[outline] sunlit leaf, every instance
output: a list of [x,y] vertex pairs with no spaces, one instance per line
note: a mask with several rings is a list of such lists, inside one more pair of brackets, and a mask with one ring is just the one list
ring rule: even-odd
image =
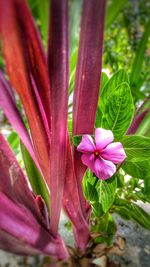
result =
[[150,138],[141,136],[127,135],[129,136],[124,136],[121,140],[123,146],[127,156],[127,160],[132,160],[133,162],[147,160],[149,157],[150,159]]
[[108,211],[112,204],[114,200],[117,186],[117,181],[116,177],[112,177],[114,178],[111,178],[105,181],[99,180],[96,186],[98,194],[99,199],[99,203],[100,202],[105,213]]

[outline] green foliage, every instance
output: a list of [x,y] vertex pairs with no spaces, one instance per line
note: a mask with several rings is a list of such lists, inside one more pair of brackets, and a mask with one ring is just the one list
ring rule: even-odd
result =
[[80,0],[72,0],[70,3],[70,46],[71,54],[75,51],[78,45],[79,38],[80,24],[81,9],[82,5],[82,1]]
[[133,101],[128,81],[128,77],[125,71],[121,70],[117,72],[117,73],[113,75],[111,79],[107,82],[105,76],[105,81],[104,79],[105,84],[102,88],[102,91],[101,91],[99,103],[97,116],[96,121],[96,126],[102,126],[103,128],[112,130],[114,134],[116,140],[119,140],[126,132],[130,125],[133,116],[134,108]]
[[111,129],[114,134],[116,140],[119,140],[126,132],[130,125],[133,115],[134,108],[133,103],[133,102],[129,86],[127,83],[122,83],[121,85],[115,88],[115,90],[110,96],[107,100],[105,110],[103,114],[102,121],[102,127],[106,129]]
[[94,243],[105,243],[109,246],[111,246],[112,245],[113,237],[116,231],[116,225],[114,220],[111,214],[107,213],[101,218],[102,219],[96,221],[96,226],[95,224],[92,228],[92,231],[96,231],[94,232],[99,233],[99,236],[95,238]]
[[100,89],[100,96],[99,94],[98,104],[96,116],[95,125],[96,128],[100,126],[98,125],[101,125],[102,114],[101,107],[101,96],[103,92],[103,90],[105,87],[105,86],[109,80],[109,79],[105,72],[102,72],[101,76]]
[[21,145],[21,149],[24,162],[24,163],[28,177],[30,183],[34,193],[36,194],[34,195],[41,195],[45,202],[47,206],[49,212],[50,210],[50,196],[46,185],[42,176],[40,172],[37,168],[29,153],[22,142],[19,144]]
[[40,27],[44,43],[45,47],[46,46],[48,38],[48,23],[49,19],[48,21],[49,13],[49,0],[36,0],[37,2],[39,17],[40,23]]
[[147,201],[150,203],[150,176],[145,179],[144,180],[144,186],[143,193]]
[[45,48],[47,46],[48,34],[49,10],[49,0],[29,0],[29,4],[36,21],[37,24],[40,30],[42,36],[42,40]]
[[23,162],[21,153],[19,143],[20,145],[20,141],[19,137],[15,131],[12,131],[9,135],[7,139],[8,142],[16,157],[18,161],[21,166],[22,168],[23,166]]
[[127,157],[128,162],[129,160],[135,162],[147,160],[149,157],[150,159],[150,138],[141,136],[128,135],[130,136],[124,136],[121,140],[121,142],[125,150]]
[[83,183],[83,188],[84,194],[86,198],[91,204],[93,207],[93,203],[97,202],[99,203],[98,206],[95,206],[94,204],[94,209],[99,208],[97,209],[102,209],[101,213],[105,213],[108,211],[112,204],[114,200],[117,186],[117,178],[115,177],[110,178],[109,180],[103,181],[93,176],[93,174],[88,170],[87,170],[84,176]]
[[108,6],[106,16],[106,20],[105,24],[106,28],[109,28],[114,21],[121,10],[124,7],[128,0],[123,0],[117,1],[119,0],[113,0],[111,4],[109,5]]
[[88,170],[87,170],[84,176],[83,181],[82,183],[83,187],[84,194],[87,200],[92,203],[93,202],[97,202],[98,200],[98,194],[96,190],[96,186],[95,188],[97,181],[98,181],[96,177],[94,177],[92,173]]
[[97,201],[90,203],[92,208],[92,211],[93,213],[96,218],[102,218],[100,217],[104,216],[105,213],[104,213],[101,203],[100,203]]
[[82,139],[82,136],[80,135],[75,135],[77,136],[73,136],[73,144],[77,147],[80,143]]
[[78,53],[78,49],[76,48],[72,53],[70,59],[70,72],[69,87],[69,93],[70,95],[73,91],[74,87],[75,76],[76,66]]
[[123,164],[123,169],[125,172],[133,177],[141,179],[147,179],[145,178],[150,177],[150,161],[148,160],[143,160],[141,161],[126,161],[124,165]]
[[[103,90],[104,90],[106,84],[108,83],[109,79],[109,78],[105,72],[102,72],[101,76],[100,89],[100,96],[103,94]],[[99,103],[100,101],[100,97],[99,98]]]
[[114,201],[117,185],[117,181],[116,176],[105,181],[99,180],[97,183],[96,188],[98,193],[99,203],[101,203],[103,211],[106,213],[110,208]]
[[135,102],[137,103],[139,99],[143,99],[149,91],[149,87],[150,77],[148,70],[150,66],[150,58],[149,47],[150,41],[149,37],[150,29],[149,23],[150,12],[149,5],[149,1],[145,0],[130,1],[126,1],[108,0],[107,5],[106,28],[105,38],[103,67],[109,69],[111,74],[119,69],[123,68],[130,73],[131,83],[131,87]]
[[148,39],[148,38],[150,34],[150,19],[145,27],[145,32],[144,32],[139,44],[138,48],[136,52],[135,58],[133,62],[131,73],[130,80],[131,84],[132,92],[134,95],[137,95],[137,90],[139,89],[141,75],[142,66],[144,59],[145,52],[147,47]]
[[150,112],[148,112],[141,123],[140,124],[136,132],[136,135],[141,135],[145,136],[150,137]]
[[9,144],[13,150],[16,155],[18,154],[19,150],[18,151],[19,138],[16,132],[12,131],[10,135],[8,136],[7,140]]
[[127,73],[123,70],[120,70],[114,74],[110,79],[108,83],[105,83],[105,85],[102,90],[101,97],[102,104],[101,105],[102,110],[106,104],[107,101],[110,96],[110,94],[111,94],[115,91],[117,87],[123,83],[129,83],[129,81]]
[[126,205],[119,205],[114,208],[114,211],[119,214],[119,215],[125,219],[128,219],[133,220],[133,221],[138,223],[145,228],[149,230],[150,230],[150,215],[147,213],[141,208],[135,204],[133,203],[126,203]]

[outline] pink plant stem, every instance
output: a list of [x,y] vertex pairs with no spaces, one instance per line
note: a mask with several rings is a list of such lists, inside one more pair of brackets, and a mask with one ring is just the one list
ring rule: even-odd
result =
[[[73,135],[93,134],[94,129],[94,125],[97,107],[99,93],[101,72],[103,40],[105,11],[106,0],[84,0],[83,5],[80,37],[79,50],[77,66],[75,82],[75,87],[73,103]],[[74,158],[75,170],[82,209],[82,211],[86,219],[86,213],[87,205],[84,198],[82,191],[82,185],[81,185],[84,172],[87,168],[81,163],[80,154],[74,147]]]
[[[37,95],[41,100],[41,111],[43,108],[48,118],[50,118],[50,97],[49,82],[45,56],[42,47],[38,32],[35,26],[29,9],[25,0],[8,0],[6,5],[6,0],[0,0],[0,36],[2,39],[2,48],[6,64],[7,73],[10,81],[14,89],[15,89],[19,96],[23,105],[28,121],[32,138],[34,150],[43,174],[47,178],[49,162],[49,138],[48,140],[49,133],[45,127],[43,115],[38,107]],[[36,86],[33,89],[33,79]]]
[[26,147],[30,154],[32,158],[36,164],[39,170],[40,170],[40,167],[33,149],[33,146],[31,140],[21,115],[17,107],[16,102],[12,93],[11,90],[10,84],[6,80],[4,77],[4,75],[0,70],[0,108],[2,108],[7,118],[18,134],[20,138]]
[[135,113],[135,115],[137,115],[141,112],[142,112],[143,109],[145,105],[150,99],[150,93],[143,101],[141,105],[140,104],[139,109],[138,107]]
[[67,142],[67,128],[68,106],[68,92],[69,70],[69,49],[68,26],[68,0],[51,0],[50,17],[49,42],[49,55],[48,59],[49,67],[50,84],[51,88],[52,108],[51,140],[50,159],[50,193],[51,216],[50,225],[51,232],[55,237],[57,234],[58,226],[60,214],[62,203],[64,184],[65,178],[66,164]]
[[136,133],[137,130],[139,126],[145,117],[146,115],[149,111],[149,109],[147,108],[143,111],[145,105],[150,99],[150,93],[143,101],[139,108],[138,107],[135,113],[134,117],[129,129],[128,128],[127,134],[132,134]]
[[128,135],[135,134],[138,128],[147,114],[150,110],[148,107],[147,109],[143,111],[140,115],[135,115],[135,116],[130,126],[130,127],[127,132]]
[[70,145],[69,138],[68,139],[67,157],[66,172],[63,201],[63,206],[66,213],[70,219],[73,225],[74,230],[74,234],[77,248],[81,250],[85,250],[86,247],[89,240],[90,234],[89,230],[88,225],[83,215],[81,208],[80,200],[78,190],[77,183],[74,170],[73,161],[72,150]]

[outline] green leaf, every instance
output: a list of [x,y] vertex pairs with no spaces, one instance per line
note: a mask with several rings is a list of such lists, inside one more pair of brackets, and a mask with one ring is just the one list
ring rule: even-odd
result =
[[87,169],[86,173],[85,174],[83,179],[82,184],[84,195],[87,201],[89,201],[92,207],[92,210],[95,217],[100,217],[104,215],[104,211],[103,211],[101,203],[99,203],[97,190],[96,187],[97,182],[99,181],[98,178],[94,177],[92,173]]
[[80,24],[81,11],[82,5],[82,1],[80,0],[74,0],[70,1],[70,18],[69,16],[70,22],[70,48],[71,54],[77,48],[79,40]]
[[7,140],[13,151],[17,159],[17,160],[21,166],[22,167],[24,166],[22,158],[22,154],[21,153],[19,143],[20,145],[20,140],[18,134],[14,131],[12,131],[7,138]]
[[38,1],[39,0],[28,0],[29,5],[32,10],[36,7],[37,7]]
[[141,191],[139,191],[131,194],[132,200],[136,200],[134,201],[141,200],[143,202],[149,202],[150,200],[149,198],[147,198],[146,194],[145,194]]
[[[100,204],[98,201],[98,200],[94,202],[91,202],[92,210],[95,217],[97,218],[101,217],[105,214],[102,208],[101,202]],[[97,197],[98,199],[98,194]],[[96,193],[97,195],[97,192]]]
[[73,92],[75,79],[76,68],[78,53],[78,48],[76,48],[72,53],[70,59],[70,71],[69,86],[69,95]]
[[42,176],[36,166],[34,162],[26,148],[22,142],[20,142],[21,148],[22,153],[25,166],[28,177],[30,183],[34,193],[36,194],[34,195],[41,195],[45,202],[47,206],[49,212],[50,210],[50,196],[46,185]]
[[124,136],[121,140],[121,142],[123,146],[127,156],[127,161],[129,161],[129,160],[134,162],[148,160],[150,157],[150,138],[142,136],[138,136],[130,135],[128,136]]
[[101,107],[100,109],[101,103],[100,103],[101,101],[101,95],[103,92],[103,88],[104,90],[105,86],[109,80],[109,79],[105,72],[102,72],[101,78],[100,89],[100,93],[99,97],[97,110],[95,123],[95,127],[97,128],[101,126],[102,114]]
[[136,94],[137,84],[139,83],[141,71],[145,53],[148,41],[148,38],[150,34],[150,20],[149,20],[145,28],[145,31],[142,37],[137,50],[135,58],[133,63],[132,68],[130,79],[132,90],[133,94]]
[[[119,85],[125,82],[125,83],[129,83],[129,79],[127,74],[123,69],[118,71],[109,79],[109,80],[102,89],[101,94],[101,100],[103,100],[101,104],[104,104],[104,107],[107,100],[109,97],[116,89]],[[103,105],[100,107],[103,108]]]
[[111,214],[107,213],[100,218],[96,225],[97,226],[94,226],[92,230],[95,232],[100,232],[100,236],[95,238],[94,241],[94,243],[105,243],[109,246],[111,246],[112,245],[113,237],[116,231],[116,225],[114,220]]
[[73,144],[77,147],[80,143],[82,139],[82,136],[80,135],[75,135],[77,136],[73,136]]
[[124,180],[124,175],[123,175],[119,173],[117,175],[116,173],[117,181],[117,188],[123,188],[124,186],[125,181]]
[[136,130],[136,135],[141,135],[145,136],[150,137],[150,112],[148,112],[142,121],[141,121],[139,126],[138,127],[137,132]]
[[105,72],[102,72],[101,76],[100,89],[100,95],[104,94],[103,93],[103,91],[105,87],[109,80],[109,78]]
[[145,179],[144,180],[144,190],[143,188],[144,194],[148,202],[150,202],[150,176]]
[[100,232],[107,232],[109,220],[109,213],[108,212],[100,219],[100,223],[98,224],[97,231]]
[[128,0],[114,0],[110,2],[112,3],[108,6],[106,14],[106,20],[105,27],[108,28],[109,28],[116,18],[117,16],[123,8],[128,1]]
[[130,125],[133,116],[134,110],[133,100],[132,97],[130,89],[128,83],[122,83],[108,94],[110,95],[108,97],[107,95],[107,100],[105,104],[105,109],[103,109],[102,127],[106,129],[109,129],[114,133],[115,139],[119,140],[126,132]]
[[144,160],[146,161],[131,162],[133,161],[126,161],[122,167],[125,172],[133,177],[141,179],[145,179],[145,178],[150,176],[150,161],[148,160]]
[[13,131],[8,137],[7,140],[9,144],[15,153],[15,150],[17,152],[18,151],[18,147],[20,140],[16,132]]
[[115,197],[114,203],[113,204],[117,206],[126,206],[127,203],[128,205],[128,201],[122,198]]
[[145,228],[149,230],[150,230],[150,215],[137,205],[133,203],[128,203],[130,204],[126,204],[126,206],[120,206],[115,208],[115,212],[119,214],[119,215],[125,219],[129,219],[134,221],[136,222]]
[[107,83],[106,83],[101,92],[99,103],[99,107],[96,121],[96,125],[97,127],[101,126],[107,129],[108,129],[112,130],[114,134],[116,139],[119,139],[127,130],[133,117],[134,109],[133,101],[131,93],[129,86],[129,81],[127,73],[123,70],[119,70],[119,71],[115,73]]
[[49,7],[49,0],[36,0],[37,2],[38,11],[39,15],[40,23],[40,27],[44,43],[45,47],[46,46],[48,34],[48,29]]
[[28,0],[30,8],[31,8],[32,12],[33,15],[37,24],[37,25],[40,29],[41,34],[42,36],[42,40],[45,48],[47,48],[46,45],[47,47],[48,31],[49,11],[49,0]]
[[108,246],[111,246],[113,241],[114,234],[116,233],[117,227],[115,222],[112,216],[112,215],[109,214],[109,219],[107,231],[108,236],[107,241]]
[[97,192],[96,187],[95,187],[98,180],[96,177],[94,177],[92,173],[91,173],[88,169],[85,173],[82,184],[83,186],[83,191],[86,199],[90,202],[98,202],[98,196]]
[[115,198],[115,196],[117,185],[117,178],[115,177],[113,177],[105,181],[100,180],[98,181],[96,186],[98,194],[99,202],[100,203],[101,203],[103,210],[105,213],[110,209],[111,205],[112,205]]

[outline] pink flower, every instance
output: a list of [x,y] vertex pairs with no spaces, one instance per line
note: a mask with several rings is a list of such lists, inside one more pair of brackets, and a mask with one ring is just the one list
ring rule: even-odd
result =
[[113,133],[109,130],[106,130],[101,128],[97,128],[95,131],[95,143],[90,135],[83,135],[81,143],[78,145],[77,150],[83,153],[81,157],[82,163],[88,167],[97,177],[103,180],[110,178],[116,171],[116,165],[122,162],[126,157],[126,155],[122,145],[120,142],[116,142],[112,143],[114,139]]

